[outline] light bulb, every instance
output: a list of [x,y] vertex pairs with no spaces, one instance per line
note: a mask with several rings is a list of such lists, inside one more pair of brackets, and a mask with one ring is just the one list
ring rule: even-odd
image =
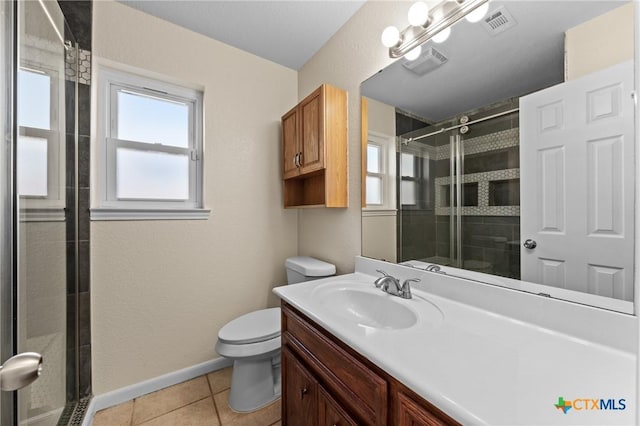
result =
[[417,46],[406,54],[405,53],[404,58],[408,60],[408,61],[412,61],[416,59],[420,56],[421,52],[421,46]]
[[382,44],[387,47],[392,47],[398,44],[400,37],[400,33],[397,28],[393,26],[389,26],[383,30],[381,38]]
[[410,25],[415,26],[423,26],[427,23],[429,15],[429,9],[426,3],[422,2],[415,2],[410,8],[408,14],[408,20]]
[[489,4],[485,3],[468,14],[465,17],[468,22],[474,23],[480,21],[487,13],[489,8]]
[[452,28],[448,27],[443,30],[439,32],[435,35],[432,38],[433,41],[437,43],[441,43],[447,40],[450,35],[451,31],[451,29]]

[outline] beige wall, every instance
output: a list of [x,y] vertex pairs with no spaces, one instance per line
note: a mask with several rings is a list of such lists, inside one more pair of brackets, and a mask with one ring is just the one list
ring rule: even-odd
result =
[[[362,256],[385,260],[396,263],[397,259],[397,234],[396,230],[397,218],[396,211],[373,212],[362,210],[362,223],[361,252]],[[368,131],[391,137],[395,136],[395,107],[367,98],[368,126]],[[387,153],[392,160],[391,164],[393,179],[391,185],[395,187],[395,144],[391,143]],[[391,192],[391,197],[395,198],[394,188],[388,188]]]
[[332,84],[348,91],[349,180],[349,207],[345,209],[309,209],[300,211],[298,228],[299,238],[299,254],[318,257],[336,264],[339,273],[351,272],[354,268],[354,256],[361,254],[361,189],[360,90],[360,83],[392,62],[385,47],[380,42],[380,36],[385,26],[394,25],[403,29],[406,25],[406,14],[411,3],[387,1],[369,1],[354,15],[300,71],[298,78],[299,98],[301,99],[323,82]]
[[191,85],[204,87],[205,130],[205,205],[213,210],[207,221],[91,222],[93,390],[98,395],[217,357],[214,346],[219,328],[234,317],[251,310],[277,304],[270,288],[285,282],[283,264],[286,257],[297,254],[297,212],[282,209],[280,142],[280,116],[297,103],[297,72],[111,1],[94,2],[93,53],[97,61],[105,59],[156,72]]
[[575,79],[599,70],[605,69],[614,65],[633,59],[634,55],[634,2],[630,3],[577,26],[567,31],[565,41],[565,71],[567,80]]
[[381,134],[389,136],[395,136],[396,123],[395,120],[395,107],[380,102],[373,99],[367,98],[368,126],[368,131],[372,131]]

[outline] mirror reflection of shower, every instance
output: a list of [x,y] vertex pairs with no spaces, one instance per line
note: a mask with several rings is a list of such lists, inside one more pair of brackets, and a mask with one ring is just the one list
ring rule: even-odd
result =
[[520,275],[519,137],[517,99],[483,108],[440,123],[430,124],[413,115],[396,110],[396,128],[399,135],[398,224],[398,261],[414,260],[518,279]]

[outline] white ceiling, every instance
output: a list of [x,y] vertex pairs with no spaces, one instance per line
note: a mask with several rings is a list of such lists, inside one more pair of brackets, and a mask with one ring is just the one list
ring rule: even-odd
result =
[[257,1],[183,0],[179,1],[145,0],[119,0],[121,3],[262,57],[298,71],[350,18],[363,5],[365,0],[313,1],[300,0],[278,1],[265,0]]
[[621,6],[624,2],[607,0],[603,1],[570,1],[510,0],[512,1],[491,1],[488,16],[502,5],[514,16],[517,25],[499,34],[491,35],[478,23],[472,24],[463,20],[454,26],[448,40],[441,44],[429,42],[423,47],[423,53],[429,45],[434,47],[448,58],[448,62],[427,74],[419,76],[404,68],[400,59],[361,84],[363,95],[412,113],[433,123],[506,99],[523,95],[564,81],[564,31],[614,8]]

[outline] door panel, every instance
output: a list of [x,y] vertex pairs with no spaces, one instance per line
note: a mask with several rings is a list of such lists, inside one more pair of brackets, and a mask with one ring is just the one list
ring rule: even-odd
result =
[[298,148],[298,118],[297,109],[295,109],[282,118],[283,134],[283,169],[283,178],[285,179],[299,175],[299,171],[297,161],[297,157],[299,153]]
[[324,126],[323,119],[324,115],[322,109],[323,102],[322,95],[322,87],[318,91],[301,103],[301,151],[302,155],[301,162],[301,174],[303,174],[322,169],[324,166]]
[[538,242],[534,249],[521,248],[522,280],[631,301],[634,296],[630,284],[633,280],[633,261],[634,137],[634,108],[631,96],[633,88],[633,64],[629,62],[522,97],[520,107],[521,140],[522,240],[532,239]]

